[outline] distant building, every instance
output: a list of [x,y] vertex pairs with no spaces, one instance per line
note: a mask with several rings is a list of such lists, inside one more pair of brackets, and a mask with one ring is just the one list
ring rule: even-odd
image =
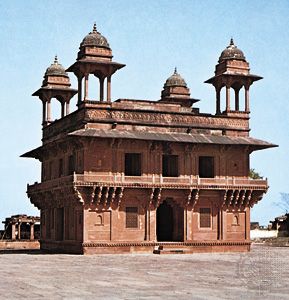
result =
[[282,215],[275,218],[274,221],[270,221],[272,230],[278,230],[278,236],[289,236],[289,214],[287,213],[284,215]]
[[250,222],[250,229],[252,230],[259,229],[260,225],[259,227],[259,222]]
[[40,237],[40,217],[36,216],[28,216],[23,214],[21,215],[12,215],[12,216],[5,219],[6,220],[1,223],[4,223],[4,230],[2,231],[1,238],[3,240],[32,240],[39,239]]
[[[45,73],[42,87],[33,94],[41,99],[43,106],[43,137],[41,146],[21,156],[38,159],[42,163],[41,182],[28,186],[28,195],[31,201],[41,212],[41,249],[77,253],[109,253],[159,250],[172,247],[189,251],[248,251],[250,247],[250,208],[260,200],[268,188],[267,180],[249,178],[249,156],[254,151],[276,146],[249,136],[249,90],[251,85],[262,78],[250,73],[249,65],[242,51],[235,46],[233,39],[221,54],[213,77],[205,82],[212,84],[216,92],[216,114],[201,113],[198,108],[193,107],[199,100],[190,97],[190,91],[185,81],[176,70],[166,81],[159,101],[122,99],[111,102],[111,80],[114,73],[126,65],[112,61],[112,51],[105,37],[100,34],[95,27],[81,42],[76,62],[65,71],[57,58]],[[54,98],[61,103],[61,119],[53,121],[51,110],[51,102]],[[94,97],[88,94],[92,79],[97,79],[99,84],[99,95]],[[72,89],[67,71],[74,73],[78,80],[78,90]],[[70,114],[70,100],[78,92],[77,110]],[[225,88],[225,100],[220,94]],[[241,90],[245,99],[240,98]],[[148,89],[146,85],[139,89]]]

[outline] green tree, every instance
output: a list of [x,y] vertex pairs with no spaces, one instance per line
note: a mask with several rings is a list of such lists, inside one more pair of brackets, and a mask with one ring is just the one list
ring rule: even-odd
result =
[[252,179],[263,179],[263,175],[262,177],[257,171],[256,173],[255,169],[250,169],[249,173],[249,177]]

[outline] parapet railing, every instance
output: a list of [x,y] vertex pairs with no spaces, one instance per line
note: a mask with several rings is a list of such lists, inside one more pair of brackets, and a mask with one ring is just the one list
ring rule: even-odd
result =
[[151,185],[178,185],[202,187],[209,186],[214,187],[222,187],[231,186],[252,188],[267,188],[268,186],[267,179],[251,179],[247,177],[224,176],[211,178],[201,178],[198,176],[192,176],[184,175],[177,177],[165,177],[159,174],[154,174],[138,176],[126,176],[123,174],[74,174],[72,175],[58,178],[31,185],[28,185],[28,190],[38,188],[43,189],[47,189],[59,186],[73,183],[77,185],[84,183],[99,183],[119,185],[131,184],[140,185],[146,184]]

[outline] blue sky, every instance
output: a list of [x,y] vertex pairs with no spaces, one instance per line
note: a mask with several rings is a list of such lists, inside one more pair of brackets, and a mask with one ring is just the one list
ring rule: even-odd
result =
[[[96,21],[98,30],[107,38],[113,51],[114,60],[127,65],[112,78],[112,98],[159,99],[161,90],[166,78],[171,75],[175,66],[186,81],[191,91],[192,97],[202,99],[198,104],[201,111],[215,113],[215,93],[212,86],[202,83],[212,76],[221,51],[227,46],[231,36],[250,62],[251,72],[265,78],[251,86],[251,136],[278,144],[280,148],[258,151],[251,155],[251,166],[269,180],[270,189],[261,202],[253,208],[251,220],[265,224],[283,211],[274,204],[280,200],[280,192],[289,192],[288,180],[289,174],[288,152],[289,104],[289,1],[153,1],[84,1],[43,1],[10,1],[0,1],[0,18],[1,92],[0,96],[1,122],[0,130],[2,141],[0,149],[1,156],[0,165],[1,170],[0,193],[0,221],[12,214],[24,213],[29,214],[37,214],[26,195],[26,184],[40,181],[40,164],[37,160],[20,158],[21,154],[40,145],[41,135],[41,101],[30,95],[41,86],[43,74],[57,53],[61,63],[67,68],[75,61],[79,45],[85,35],[92,30],[92,24]],[[73,73],[70,76],[73,86],[77,86]]]

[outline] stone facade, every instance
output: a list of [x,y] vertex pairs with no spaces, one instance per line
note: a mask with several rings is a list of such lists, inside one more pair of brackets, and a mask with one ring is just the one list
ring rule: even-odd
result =
[[[198,99],[190,98],[190,91],[185,82],[176,70],[166,82],[159,101],[121,99],[111,102],[111,76],[125,65],[112,61],[112,52],[107,41],[95,27],[82,41],[76,62],[66,70],[56,61],[45,74],[43,85],[34,95],[39,96],[43,103],[43,142],[41,146],[22,155],[40,160],[42,167],[42,181],[28,186],[28,195],[31,201],[41,212],[41,248],[45,250],[88,254],[92,253],[153,252],[160,253],[166,249],[191,252],[218,251],[248,251],[250,247],[250,208],[261,199],[268,188],[267,180],[249,178],[249,156],[252,151],[268,148],[276,145],[249,137],[249,86],[261,77],[249,73],[249,65],[242,52],[232,42],[221,54],[214,77],[208,80],[216,88],[216,111],[214,115],[202,113],[194,106]],[[88,94],[89,76],[96,76],[99,81],[99,100],[92,100]],[[52,121],[50,104],[54,97],[62,103],[62,119]],[[78,79],[78,90],[71,89],[67,72],[74,72]],[[69,113],[70,97],[77,93],[78,97],[77,110]],[[226,109],[221,111],[221,90],[226,87]],[[240,109],[239,90],[245,88],[244,110]],[[230,105],[230,92],[235,90],[234,109]],[[103,87],[106,82],[106,93]]]

